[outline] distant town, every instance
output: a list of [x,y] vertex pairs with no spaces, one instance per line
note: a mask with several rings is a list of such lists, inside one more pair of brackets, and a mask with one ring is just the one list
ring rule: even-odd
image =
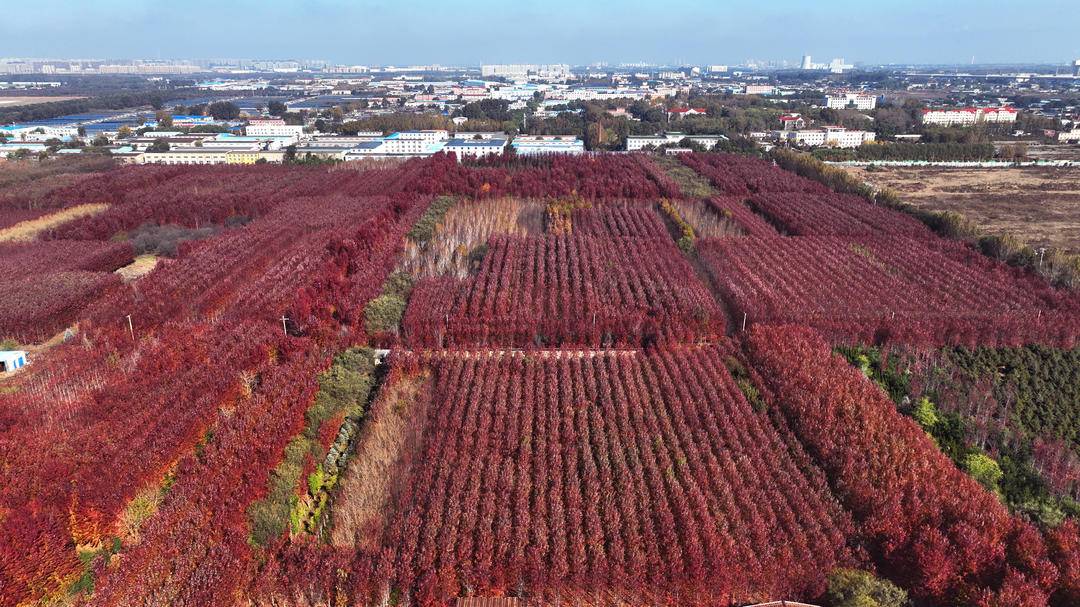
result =
[[562,64],[486,64],[478,67],[334,65],[324,61],[218,60],[206,61],[129,61],[0,59],[0,156],[16,157],[101,153],[132,164],[235,164],[403,159],[453,153],[458,159],[505,154],[586,153],[594,151],[693,151],[782,146],[813,150],[823,160],[857,162],[930,160],[964,162],[1026,161],[1039,146],[1080,144],[1080,60],[1048,66],[867,66],[835,58],[820,63],[808,54],[796,62],[748,62],[744,65],[662,66],[643,64],[573,66]]

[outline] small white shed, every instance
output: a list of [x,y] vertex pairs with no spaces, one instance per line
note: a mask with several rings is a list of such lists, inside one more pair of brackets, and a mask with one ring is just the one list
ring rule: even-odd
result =
[[27,356],[25,351],[17,350],[10,350],[6,351],[0,351],[0,373],[12,372],[27,364]]

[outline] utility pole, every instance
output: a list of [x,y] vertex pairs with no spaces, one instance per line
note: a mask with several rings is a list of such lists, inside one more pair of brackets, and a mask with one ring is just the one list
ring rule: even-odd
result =
[[281,318],[282,323],[283,327],[283,332],[285,336],[288,336],[287,323],[290,319],[284,315]]
[[126,316],[126,317],[129,327],[129,332],[133,341],[136,341],[135,340],[131,315],[130,314]]

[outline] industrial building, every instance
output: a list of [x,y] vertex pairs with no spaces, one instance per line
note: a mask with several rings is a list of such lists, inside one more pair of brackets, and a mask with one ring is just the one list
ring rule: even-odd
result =
[[459,159],[466,156],[479,157],[502,154],[505,149],[507,143],[506,139],[498,138],[455,138],[447,141],[442,149],[443,152],[450,153],[454,153]]

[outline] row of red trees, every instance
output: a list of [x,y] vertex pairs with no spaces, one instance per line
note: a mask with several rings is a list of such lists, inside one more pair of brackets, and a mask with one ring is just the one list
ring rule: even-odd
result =
[[713,187],[726,196],[744,196],[750,194],[770,192],[801,192],[827,194],[831,192],[824,185],[798,176],[793,173],[780,169],[767,160],[731,154],[679,154],[679,160],[709,180]]
[[130,245],[123,243],[88,241],[52,241],[48,242],[32,241],[32,242],[0,244],[0,281],[6,281],[43,276],[48,273],[74,271],[99,272],[111,272],[133,261],[133,252]]
[[[827,574],[835,567],[857,561],[847,546],[852,524],[827,489],[824,477],[805,461],[798,447],[784,442],[765,417],[755,414],[727,371],[720,348],[711,347],[650,355],[472,356],[450,353],[427,362],[435,377],[431,401],[411,404],[409,411],[426,419],[423,444],[409,458],[416,462],[386,526],[384,552],[372,556],[363,573],[382,572],[363,581],[361,605],[393,588],[407,592],[420,604],[438,604],[466,589],[481,595],[524,592],[536,596],[615,596],[632,601],[726,604],[776,596],[815,597],[823,591]],[[397,365],[417,364],[416,359],[398,360]]]
[[[431,199],[385,191],[403,178],[376,171],[366,185],[362,173],[342,171],[331,180],[354,191],[285,202],[247,226],[188,246],[155,272],[99,301],[81,315],[81,338],[38,357],[0,399],[0,512],[25,512],[6,521],[0,536],[0,605],[16,604],[62,588],[79,569],[75,543],[95,545],[117,532],[117,517],[138,492],[155,487],[178,459],[180,475],[155,521],[177,530],[202,530],[185,535],[183,558],[165,529],[153,530],[121,568],[99,571],[98,576],[116,580],[103,584],[102,601],[133,605],[153,595],[177,597],[171,604],[202,605],[231,599],[227,583],[207,577],[212,573],[243,582],[247,540],[246,505],[266,491],[265,473],[279,461],[286,442],[302,427],[314,376],[327,361],[326,351],[365,339],[356,317],[394,266],[405,235]],[[141,568],[157,571],[172,564],[178,567],[165,579]],[[283,335],[283,314],[290,336]],[[126,322],[130,313],[134,340]]]
[[756,210],[769,218],[788,235],[851,235],[896,234],[922,238],[933,238],[931,231],[917,220],[907,215],[868,202],[861,197],[849,194],[827,193],[782,192],[757,194],[749,197],[749,204]]
[[703,339],[723,333],[727,319],[670,238],[615,238],[549,235],[541,237],[498,237],[491,239],[480,272],[464,280],[436,279],[421,282],[412,295],[404,325],[407,340],[412,346],[481,346],[620,345]]
[[410,186],[421,193],[436,194],[458,194],[471,197],[483,197],[487,196],[550,197],[556,198],[578,196],[588,199],[654,199],[679,196],[679,186],[643,154],[604,154],[580,156],[555,155],[540,162],[528,161],[514,161],[501,166],[472,166],[460,163],[451,155],[438,154],[424,164],[423,176]]
[[573,234],[607,237],[668,238],[668,232],[657,212],[652,208],[639,202],[628,202],[626,203],[613,203],[576,209],[572,213],[571,222]]
[[752,239],[715,240],[699,243],[698,250],[726,300],[735,308],[737,317],[746,312],[750,322],[793,322],[818,327],[831,338],[869,342],[898,341],[922,344],[949,344],[1016,345],[1033,342],[1070,348],[1080,333],[1080,296],[1055,289],[1042,280],[989,259],[960,243],[889,236],[835,237],[834,236],[777,238],[762,242]]
[[937,604],[995,606],[1017,605],[1076,604],[1076,558],[1075,525],[1053,532],[1049,545],[1032,525],[1011,517],[999,500],[954,466],[917,424],[901,415],[885,394],[841,357],[831,353],[829,344],[810,329],[792,326],[756,327],[751,329],[747,339],[748,352],[769,394],[768,399],[778,407],[778,423],[787,423],[818,465],[826,472],[831,486],[855,520],[860,534],[881,571],[920,598]]

